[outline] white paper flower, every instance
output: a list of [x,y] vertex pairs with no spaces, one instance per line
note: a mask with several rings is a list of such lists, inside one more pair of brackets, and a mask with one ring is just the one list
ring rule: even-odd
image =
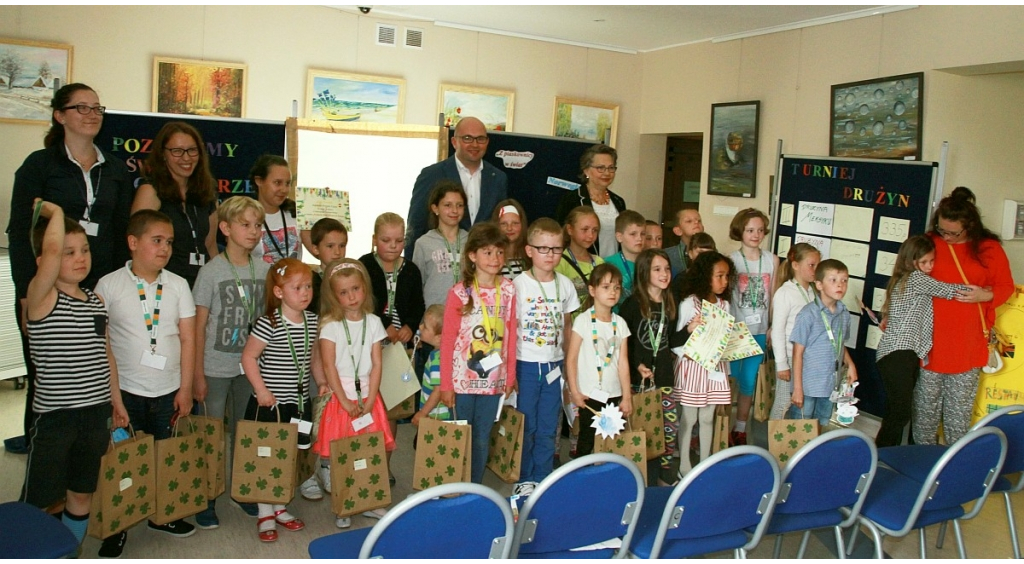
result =
[[625,428],[625,421],[622,413],[617,405],[611,405],[605,404],[598,415],[594,417],[591,425],[602,438],[611,438],[619,434]]

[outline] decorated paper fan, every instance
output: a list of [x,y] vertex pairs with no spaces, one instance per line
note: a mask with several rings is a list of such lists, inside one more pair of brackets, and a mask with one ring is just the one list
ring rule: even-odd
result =
[[591,425],[602,438],[611,438],[619,434],[625,428],[625,421],[622,413],[617,405],[610,405],[606,404],[594,418]]

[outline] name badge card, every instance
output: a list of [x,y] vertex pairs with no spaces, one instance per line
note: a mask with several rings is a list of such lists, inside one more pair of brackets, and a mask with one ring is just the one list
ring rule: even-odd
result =
[[84,219],[79,221],[79,223],[83,228],[88,236],[97,236],[99,229],[99,224]]
[[142,366],[149,367],[158,370],[163,370],[167,361],[167,357],[146,350],[142,355],[140,362]]
[[487,372],[498,366],[502,364],[502,361],[499,352],[492,352],[480,361],[482,368]]
[[548,384],[553,384],[561,375],[561,367],[557,367],[552,370],[546,375],[546,380]]
[[754,314],[752,315],[746,316],[745,321],[748,326],[752,325],[761,324],[761,314]]
[[312,422],[302,420],[298,418],[292,417],[289,423],[298,424],[298,432],[301,434],[310,434],[312,427]]
[[190,265],[202,266],[205,265],[205,255],[196,252],[192,252],[190,255]]
[[372,413],[368,413],[360,417],[352,420],[352,426],[354,431],[358,432],[372,424],[373,420]]
[[603,404],[608,402],[610,396],[608,392],[600,389],[594,388],[588,395],[589,399]]

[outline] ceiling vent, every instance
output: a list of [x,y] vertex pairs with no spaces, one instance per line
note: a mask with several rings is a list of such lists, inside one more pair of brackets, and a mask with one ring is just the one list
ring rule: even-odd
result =
[[405,28],[405,38],[404,47],[418,49],[422,50],[423,46],[423,30],[414,28]]
[[382,24],[378,23],[376,27],[377,32],[376,36],[377,36],[376,44],[380,46],[395,46],[396,44],[397,27],[392,25]]

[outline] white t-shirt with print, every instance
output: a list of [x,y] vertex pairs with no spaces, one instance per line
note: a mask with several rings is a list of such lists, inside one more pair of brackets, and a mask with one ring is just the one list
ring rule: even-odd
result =
[[[618,363],[626,338],[631,334],[623,318],[613,313],[611,322],[596,321],[597,333],[597,347],[595,351],[593,336],[592,307],[577,316],[572,327],[573,332],[582,337],[582,343],[579,351],[577,376],[579,391],[585,396],[589,397],[592,390],[598,388],[608,393],[609,397],[622,396],[622,391],[618,371]],[[612,355],[605,366],[605,360],[612,345]],[[600,378],[597,369],[599,362],[602,367]]]
[[565,315],[574,311],[580,306],[574,285],[567,277],[556,272],[555,280],[541,284],[528,273],[524,272],[515,277],[513,281],[516,291],[516,311],[518,316],[517,347],[517,360],[532,362],[552,362],[564,360],[563,344]]

